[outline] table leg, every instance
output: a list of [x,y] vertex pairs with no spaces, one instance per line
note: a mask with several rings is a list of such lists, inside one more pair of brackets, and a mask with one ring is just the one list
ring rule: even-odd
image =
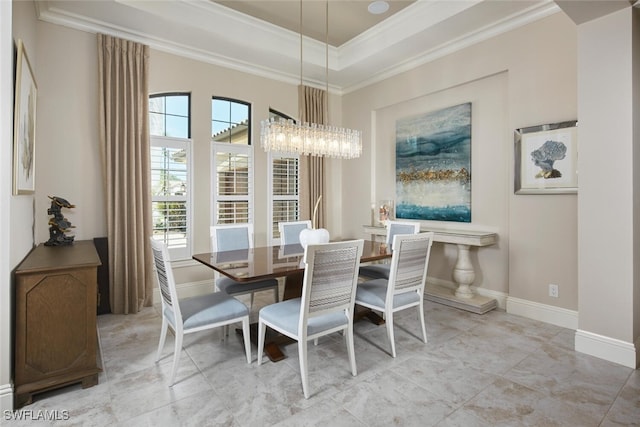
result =
[[[264,347],[264,352],[272,362],[278,362],[286,358],[280,347],[289,344],[294,343],[295,341],[286,336],[267,328]],[[253,322],[250,326],[250,336],[251,342],[257,346],[258,344],[258,324]],[[241,336],[243,333],[242,329],[237,328],[235,332]]]
[[453,272],[453,278],[458,287],[455,293],[456,297],[468,299],[473,298],[474,293],[470,286],[473,282],[475,278],[475,273],[469,254],[470,245],[461,244],[457,244],[458,251],[456,263]]
[[285,277],[285,282],[283,296],[282,300],[284,300],[301,297],[302,293],[302,288],[304,275],[304,271],[299,271],[301,272],[296,272]]
[[375,312],[368,308],[356,304],[354,310],[354,322],[356,322],[365,318],[366,318],[374,324],[379,326],[385,324],[385,320],[379,315]]

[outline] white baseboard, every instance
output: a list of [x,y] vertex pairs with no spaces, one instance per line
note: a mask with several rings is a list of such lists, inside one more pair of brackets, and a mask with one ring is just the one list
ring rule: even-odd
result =
[[481,288],[473,287],[472,285],[472,289],[480,295],[483,296],[495,299],[497,301],[498,307],[503,310],[506,310],[506,303],[508,295],[502,292]]
[[622,365],[634,369],[640,368],[640,337],[635,344],[596,334],[578,329],[575,334],[575,349],[576,351],[590,355]]
[[507,297],[506,310],[509,313],[556,325],[562,327],[575,330],[575,351],[587,354],[631,368],[636,369],[640,367],[640,336],[635,344],[596,334],[578,329],[578,312],[566,309],[512,297]]
[[552,324],[569,329],[576,330],[578,326],[578,312],[576,311],[548,305],[530,301],[512,297],[507,297],[506,302],[506,309],[507,313],[513,314]]
[[[472,286],[472,290],[478,294],[478,295],[494,299],[497,301],[498,308],[505,310],[506,308],[506,302],[507,296],[505,293]],[[446,280],[433,277],[427,277],[427,283],[430,284],[447,288],[455,291],[457,287],[456,283],[451,281]]]
[[0,385],[0,409],[4,414],[4,411],[13,411],[14,407],[14,392],[13,385],[10,383],[6,384]]

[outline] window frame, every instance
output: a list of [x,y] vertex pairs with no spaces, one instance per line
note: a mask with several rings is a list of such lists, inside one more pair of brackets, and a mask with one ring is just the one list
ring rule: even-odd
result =
[[[155,196],[151,194],[151,203],[164,201],[169,202],[177,202],[184,201],[186,208],[185,218],[186,226],[185,239],[186,237],[186,243],[184,247],[168,247],[169,254],[172,261],[191,259],[192,254],[193,242],[193,230],[192,226],[193,222],[193,141],[189,139],[161,136],[154,135],[150,137],[150,143],[151,147],[160,147],[184,149],[186,156],[186,197],[170,196]],[[152,223],[153,229],[155,233],[155,228]]]
[[[248,207],[247,222],[253,224],[254,218],[254,164],[253,147],[250,145],[238,145],[226,143],[212,142],[211,153],[211,181],[212,185],[211,212],[211,225],[217,225],[230,224],[227,222],[219,222],[217,206],[218,202],[225,201],[248,201]],[[247,155],[248,163],[248,195],[222,195],[218,194],[218,179],[216,159],[219,153],[242,154]],[[237,224],[242,222],[233,222]]]
[[[269,150],[268,155],[268,183],[267,187],[268,197],[268,214],[267,233],[269,244],[273,246],[281,244],[281,238],[274,235],[279,231],[276,223],[274,226],[274,202],[282,200],[295,200],[298,206],[296,219],[288,219],[288,221],[295,221],[300,220],[301,216],[300,194],[301,186],[301,179],[300,175],[301,165],[301,156],[287,153],[275,153]],[[297,196],[276,196],[274,193],[274,164],[276,160],[284,158],[294,158],[298,161],[297,189],[298,187]],[[269,113],[270,118],[274,117],[279,118],[295,120],[291,117],[274,109],[270,108]]]
[[[192,117],[192,97],[190,92],[161,92],[148,95],[148,102],[155,98],[165,98],[164,104],[165,116],[166,114],[166,97],[183,96],[187,98],[187,116],[177,116],[187,118],[187,137],[166,136],[166,118],[164,121],[163,131],[165,135],[157,135],[151,134],[151,128],[149,137],[150,145],[150,155],[152,148],[156,147],[180,149],[184,149],[186,158],[186,197],[168,196],[154,196],[150,187],[152,205],[156,202],[169,201],[184,201],[186,210],[185,217],[185,231],[186,245],[183,247],[168,247],[169,254],[172,261],[191,259],[193,246],[193,160],[193,141],[191,137]],[[155,229],[152,216],[152,229],[155,234]],[[168,115],[175,116],[173,113]]]
[[[191,92],[163,92],[161,93],[149,94],[149,101],[153,98],[163,98],[175,96],[185,96],[188,98],[187,107],[187,134],[186,139],[191,139],[192,125],[192,115],[191,96]],[[181,138],[179,137],[172,137],[166,135],[166,119],[164,128],[165,134],[163,135],[153,135],[156,136],[162,136],[174,138]],[[166,114],[166,107],[164,115],[167,116],[184,117],[182,116],[177,116],[173,114]],[[166,106],[166,100],[165,102],[165,108]],[[151,114],[151,111],[148,112]]]
[[[217,206],[220,201],[247,201],[248,208],[247,217],[247,222],[253,225],[255,217],[254,191],[255,169],[254,161],[253,128],[251,120],[253,104],[245,101],[227,97],[211,96],[211,122],[210,135],[211,139],[210,168],[211,196],[210,207],[211,217],[210,219],[211,225],[215,225],[230,224],[227,222],[221,223],[219,217]],[[247,120],[247,144],[239,144],[228,142],[219,142],[213,140],[213,100],[222,100],[245,105],[248,109]],[[219,195],[218,190],[217,155],[221,153],[238,154],[247,155],[248,179],[247,195]]]

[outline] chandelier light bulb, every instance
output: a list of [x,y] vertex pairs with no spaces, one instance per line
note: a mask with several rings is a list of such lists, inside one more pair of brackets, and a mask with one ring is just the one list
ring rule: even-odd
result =
[[346,159],[359,158],[362,152],[362,140],[360,131],[310,123],[297,124],[293,120],[277,119],[273,118],[261,122],[261,145],[264,150],[287,153],[293,155],[308,155]]

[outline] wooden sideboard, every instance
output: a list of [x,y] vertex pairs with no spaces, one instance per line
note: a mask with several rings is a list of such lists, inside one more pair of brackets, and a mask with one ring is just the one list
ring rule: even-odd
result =
[[[457,289],[453,290],[439,285],[428,283],[425,288],[425,298],[437,302],[476,313],[483,314],[497,307],[497,302],[494,298],[490,298],[476,294],[471,287],[475,278],[475,272],[469,254],[470,247],[482,247],[494,245],[498,240],[497,233],[474,229],[454,230],[446,228],[421,227],[421,231],[434,231],[434,242],[449,244],[455,244],[457,248],[457,259],[452,273]],[[372,226],[364,225],[363,229],[366,234],[370,235],[372,240],[386,236],[386,228],[382,226]]]
[[97,284],[97,268],[101,263],[92,241],[78,241],[69,246],[51,247],[41,244],[30,252],[15,271],[15,395],[15,404],[17,408],[32,402],[33,394],[79,382],[86,388],[97,384],[100,370],[97,363],[98,346],[96,324]]

